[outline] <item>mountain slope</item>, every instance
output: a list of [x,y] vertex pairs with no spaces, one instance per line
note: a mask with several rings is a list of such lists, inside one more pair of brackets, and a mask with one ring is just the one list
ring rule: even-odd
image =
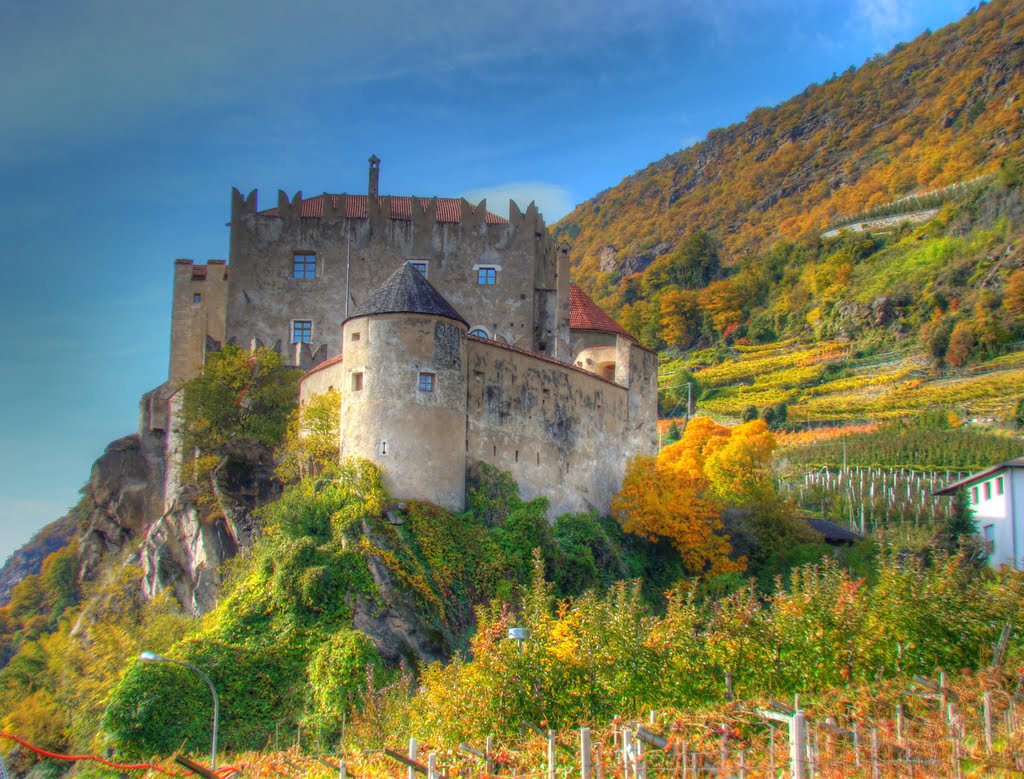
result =
[[576,277],[606,305],[617,310],[624,303],[614,289],[623,277],[643,270],[655,257],[672,252],[694,230],[708,230],[719,241],[725,266],[738,264],[743,257],[768,250],[777,240],[811,238],[835,220],[912,193],[967,180],[996,169],[1001,159],[1020,155],[1024,145],[1024,4],[997,0],[937,32],[926,34],[821,85],[814,85],[776,108],[756,108],[743,123],[709,133],[705,141],[666,157],[577,207],[555,227],[558,234],[573,242]]

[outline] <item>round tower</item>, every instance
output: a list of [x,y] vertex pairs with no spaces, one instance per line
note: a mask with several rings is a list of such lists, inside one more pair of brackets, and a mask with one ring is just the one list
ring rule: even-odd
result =
[[412,265],[405,263],[342,324],[344,377],[341,428],[341,456],[361,456],[382,465],[386,487],[394,498],[429,501],[453,510],[463,510],[465,493],[467,410],[467,323]]

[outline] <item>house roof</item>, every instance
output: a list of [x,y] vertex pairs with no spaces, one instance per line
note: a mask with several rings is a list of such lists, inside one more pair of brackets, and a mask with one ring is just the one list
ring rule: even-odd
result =
[[816,518],[808,518],[807,522],[814,530],[821,534],[826,542],[854,542],[862,539],[861,535],[830,521]]
[[[460,223],[462,214],[462,198],[436,198],[436,213],[438,222],[447,223]],[[324,198],[329,197],[333,206],[337,206],[342,194],[325,194],[301,200],[301,218],[322,218],[324,211]],[[414,198],[407,196],[388,196],[390,212],[389,217],[394,220],[412,221],[412,205]],[[345,194],[345,218],[367,218],[367,195]],[[487,211],[485,218],[486,224],[507,224],[509,220]],[[261,216],[277,216],[279,210],[275,207],[258,212]],[[423,209],[429,208],[431,198],[416,198]],[[378,203],[383,208],[385,204],[385,197],[378,195]],[[470,209],[474,214],[477,206],[469,204]]]
[[622,335],[632,339],[634,337],[617,323],[606,313],[574,282],[570,282],[569,286],[570,310],[570,330],[588,330]]
[[934,496],[947,495],[952,495],[959,487],[966,486],[981,481],[994,474],[1000,471],[1015,468],[1024,468],[1024,457],[1021,457],[1003,462],[954,482],[932,493]]
[[430,283],[426,278],[407,261],[402,264],[392,275],[353,312],[349,319],[373,315],[391,313],[417,313],[444,317],[461,322],[468,327],[468,323]]

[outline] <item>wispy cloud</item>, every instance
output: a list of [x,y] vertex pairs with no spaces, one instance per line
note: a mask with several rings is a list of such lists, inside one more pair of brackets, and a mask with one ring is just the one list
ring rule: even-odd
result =
[[525,210],[531,201],[535,203],[547,222],[551,224],[570,212],[574,206],[569,191],[559,185],[538,181],[515,181],[486,186],[464,192],[460,195],[474,204],[486,198],[488,211],[507,217],[509,210],[509,200],[513,200],[521,210]]
[[913,15],[902,0],[857,0],[855,6],[855,14],[861,23],[866,24],[875,40],[887,42],[895,35],[901,34],[913,26]]
[[707,0],[678,4],[668,0],[550,0],[537,8],[496,0],[455,0],[441,7],[412,0],[359,4],[322,0],[223,2],[184,0],[159,5],[131,0],[56,0],[48,5],[20,3],[6,13],[0,35],[0,71],[11,76],[0,81],[0,162],[44,155],[55,148],[119,137],[206,106],[238,107],[281,99],[303,89],[336,88],[429,73],[444,78],[470,68],[484,77],[531,56],[602,51],[613,38],[627,34],[657,35],[669,20],[689,19],[693,24],[723,34],[737,21],[728,11],[754,7],[756,0],[715,1]]

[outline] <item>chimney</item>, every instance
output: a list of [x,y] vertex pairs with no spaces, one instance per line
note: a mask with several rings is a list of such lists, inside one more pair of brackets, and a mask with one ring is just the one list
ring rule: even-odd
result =
[[380,160],[376,155],[372,155],[369,159],[369,176],[368,195],[375,198],[379,193],[379,182]]

